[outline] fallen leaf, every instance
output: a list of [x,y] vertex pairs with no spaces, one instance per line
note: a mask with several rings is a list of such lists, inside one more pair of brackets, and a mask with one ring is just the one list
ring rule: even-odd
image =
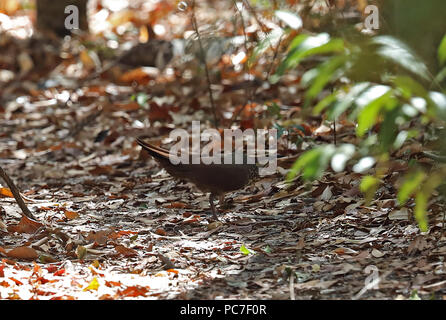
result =
[[26,233],[31,234],[35,233],[38,229],[42,227],[44,225],[39,222],[32,220],[25,216],[22,216],[22,217],[19,223],[15,225],[9,226],[8,229],[9,232]]
[[81,260],[86,256],[87,252],[87,248],[86,248],[83,246],[78,245],[76,249],[76,254],[78,258],[79,259]]
[[149,287],[135,286],[130,286],[132,287],[128,287],[122,291],[118,290],[118,294],[124,297],[131,297],[146,296],[146,294],[149,290]]
[[388,216],[389,220],[408,220],[409,216],[409,213],[407,208],[403,208],[399,210],[395,210],[391,212],[390,212]]
[[72,211],[64,210],[64,213],[66,217],[68,220],[72,220],[78,218],[79,216],[80,215],[76,212]]
[[98,283],[96,276],[89,284],[86,288],[83,289],[83,291],[92,290],[98,290],[99,286],[99,281]]
[[0,196],[3,197],[8,197],[12,198],[14,197],[12,193],[9,188],[0,188]]
[[166,236],[167,234],[165,230],[161,228],[157,228],[155,232],[157,234],[162,236]]
[[373,257],[379,258],[385,255],[386,254],[376,249],[373,249],[371,253]]
[[18,247],[11,250],[6,253],[8,257],[20,259],[27,259],[31,260],[39,258],[38,257],[38,255],[35,249],[29,247],[23,246],[19,247]]
[[127,257],[131,257],[139,255],[138,254],[136,250],[129,248],[126,247],[121,245],[115,245],[115,250],[121,254]]

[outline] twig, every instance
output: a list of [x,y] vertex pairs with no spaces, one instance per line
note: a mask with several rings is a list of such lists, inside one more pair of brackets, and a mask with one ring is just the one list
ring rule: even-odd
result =
[[[246,31],[246,28],[243,15],[242,10],[241,11],[237,5],[237,4],[236,0],[233,0],[233,3],[236,10],[239,14],[241,19],[242,28],[244,37],[244,46],[247,57],[248,55],[248,39]],[[246,94],[244,106],[253,102],[254,94],[254,90],[250,90],[249,86],[246,86],[245,89]],[[250,71],[247,63],[244,63],[244,72],[250,74]]]
[[336,123],[336,119],[334,119],[333,124],[333,130],[334,144],[336,147],[337,143],[337,138]]
[[207,81],[208,87],[208,91],[212,110],[214,119],[214,123],[215,127],[218,127],[218,119],[216,113],[216,109],[213,95],[211,86],[211,82],[208,67],[206,61],[205,52],[202,43],[200,33],[199,33],[197,21],[195,15],[195,0],[193,0],[192,3],[192,25],[197,35],[197,37],[200,49],[201,61],[204,66]]
[[446,163],[446,156],[442,155],[434,154],[436,153],[425,151],[421,151],[422,155],[428,158],[441,163]]
[[33,215],[26,205],[22,197],[21,197],[19,189],[17,188],[13,182],[6,173],[0,166],[0,175],[6,183],[11,191],[19,206],[22,211],[23,215],[31,219],[36,220],[37,220]]
[[268,28],[267,28],[263,22],[261,22],[257,16],[257,14],[250,4],[249,1],[245,0],[243,2],[251,13],[256,21],[258,23],[262,30],[262,32],[267,33]]

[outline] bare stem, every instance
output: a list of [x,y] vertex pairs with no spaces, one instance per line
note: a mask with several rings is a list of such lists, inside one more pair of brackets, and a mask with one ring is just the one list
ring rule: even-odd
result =
[[206,61],[205,52],[202,43],[200,33],[199,33],[197,21],[195,15],[195,0],[193,0],[192,5],[192,25],[197,35],[197,37],[200,49],[201,61],[204,66],[207,81],[208,87],[208,91],[212,110],[214,119],[214,123],[215,127],[218,127],[218,119],[216,114],[216,110],[215,103],[211,86],[211,82],[208,67]]
[[36,220],[37,220],[33,215],[26,205],[22,197],[21,197],[19,189],[16,186],[3,169],[0,166],[0,175],[6,183],[11,191],[17,203],[22,211],[22,215],[26,216],[31,219]]
[[[239,14],[241,19],[242,28],[244,37],[244,46],[246,54],[247,55],[249,54],[248,49],[248,39],[246,31],[246,28],[242,11],[241,11],[237,5],[237,4],[236,0],[233,0],[233,3],[236,10]],[[243,110],[247,104],[251,104],[253,102],[254,94],[255,91],[249,88],[249,86],[246,86],[245,91],[246,96],[246,100],[243,106],[240,110]],[[245,73],[251,74],[247,63],[244,63],[244,69]],[[237,113],[237,117],[239,115],[241,111]],[[235,116],[234,121],[236,118]]]

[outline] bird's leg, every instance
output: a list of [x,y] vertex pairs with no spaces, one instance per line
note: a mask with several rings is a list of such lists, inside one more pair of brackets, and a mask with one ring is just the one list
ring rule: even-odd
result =
[[211,193],[209,198],[210,206],[212,213],[214,219],[217,220],[218,220],[218,216],[217,216],[215,207],[214,202],[214,198],[216,196],[212,193]]

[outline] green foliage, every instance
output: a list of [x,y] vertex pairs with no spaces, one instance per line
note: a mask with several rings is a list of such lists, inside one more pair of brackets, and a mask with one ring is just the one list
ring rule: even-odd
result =
[[426,176],[425,172],[421,170],[416,170],[418,171],[406,175],[404,183],[400,186],[397,199],[400,204],[405,204],[409,198],[409,197],[413,195],[414,193],[419,187],[424,180]]
[[445,65],[446,63],[446,36],[443,38],[438,50],[438,59],[441,66]]
[[[332,38],[324,32],[314,36],[299,34],[290,42],[286,56],[281,62],[270,82],[276,82],[288,70],[297,68],[308,60],[320,61],[316,66],[305,72],[302,78],[302,85],[306,86],[305,106],[315,105],[312,110],[313,115],[323,114],[330,120],[335,120],[344,114],[350,119],[357,122],[356,135],[363,139],[357,150],[353,147],[326,145],[318,146],[302,154],[291,168],[287,178],[289,180],[300,174],[304,180],[311,180],[320,178],[331,162],[331,168],[338,172],[348,162],[363,157],[353,166],[361,173],[365,167],[365,163],[373,165],[376,161],[375,174],[363,177],[360,187],[368,202],[372,200],[384,174],[388,156],[403,146],[406,141],[416,137],[429,122],[443,125],[446,118],[446,96],[443,92],[431,91],[432,85],[437,81],[446,79],[446,66],[435,79],[432,79],[424,62],[419,59],[407,45],[395,38],[388,36],[357,37],[353,40]],[[415,166],[407,175],[399,188],[398,199],[400,205],[404,205],[411,197],[415,197],[416,204],[414,213],[421,232],[428,229],[427,210],[429,199],[434,189],[438,187],[446,176],[446,170],[439,170],[436,174],[437,179],[432,179],[433,174]],[[440,65],[446,65],[446,35],[438,50],[438,58]]]

